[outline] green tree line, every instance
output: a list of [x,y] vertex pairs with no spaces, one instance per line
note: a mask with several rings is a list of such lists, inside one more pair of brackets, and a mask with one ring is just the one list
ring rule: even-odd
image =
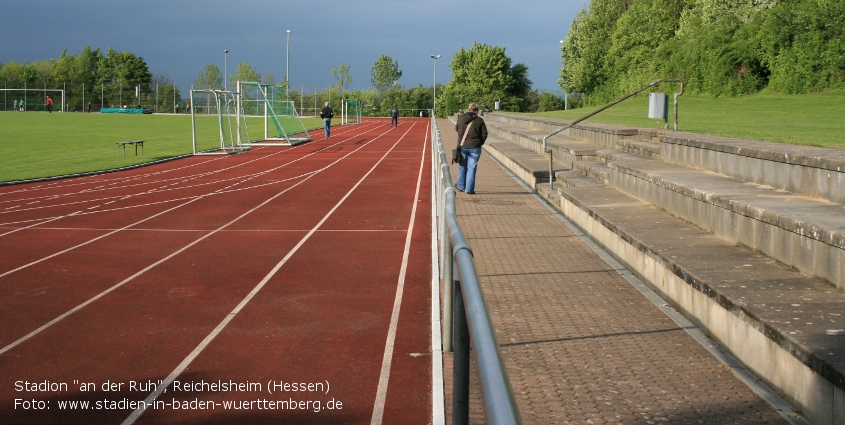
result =
[[[86,46],[80,54],[62,53],[59,59],[41,60],[30,63],[0,63],[0,81],[8,88],[65,89],[67,110],[84,110],[89,101],[96,111],[101,106],[140,105],[155,111],[173,112],[176,105],[185,101],[178,88],[166,74],[153,75],[142,58],[130,52],[118,52],[112,48],[105,52]],[[455,53],[449,65],[452,79],[448,84],[437,86],[437,115],[444,116],[466,108],[469,103],[487,104],[491,109],[497,101],[503,111],[529,111],[561,109],[564,101],[548,93],[541,94],[531,89],[527,65],[513,64],[503,47],[474,43],[472,47]],[[360,100],[365,116],[386,116],[393,105],[398,106],[404,116],[426,115],[434,105],[434,88],[421,86],[406,87],[400,84],[402,72],[397,61],[383,54],[371,67],[371,87],[364,90],[352,90],[351,67],[341,62],[331,73],[337,82],[324,90],[290,87],[288,94],[303,115],[316,114],[326,100],[338,106],[341,99]],[[273,74],[261,74],[244,60],[226,78],[216,64],[206,64],[200,71],[191,86],[200,89],[235,89],[236,81],[251,81],[286,87],[287,81],[276,83]],[[41,99],[28,101],[28,105],[44,105]]]
[[561,47],[563,60],[558,83],[565,92],[585,92],[596,102],[611,100],[659,78],[682,78],[686,91],[717,96],[755,93],[767,88],[781,93],[806,93],[845,88],[845,1],[835,0],[591,0],[589,7],[577,14]]
[[[58,59],[40,60],[22,63],[12,60],[7,63],[0,63],[0,82],[5,88],[54,89],[65,89],[65,102],[68,110],[84,110],[89,102],[96,111],[102,106],[142,105],[152,109],[171,110],[180,97],[179,91],[167,74],[153,75],[143,58],[129,52],[119,52],[110,47],[105,53],[87,46],[78,54],[69,54],[66,49]],[[43,98],[38,102],[28,102],[31,107],[43,106]],[[11,92],[13,96],[23,98],[25,93]],[[38,99],[38,92],[25,96]]]

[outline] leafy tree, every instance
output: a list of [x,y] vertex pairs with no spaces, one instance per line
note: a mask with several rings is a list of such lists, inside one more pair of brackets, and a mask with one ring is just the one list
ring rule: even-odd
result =
[[349,87],[352,83],[352,79],[350,73],[351,67],[346,65],[342,61],[338,68],[334,68],[332,71],[332,74],[338,84],[339,96],[343,99],[343,94],[347,91]]
[[605,64],[605,59],[611,46],[611,42],[617,21],[627,8],[629,2],[616,0],[593,0],[590,5],[589,11],[583,10],[577,14],[564,41],[561,45],[561,56],[563,60],[558,84],[566,93],[577,92],[594,92],[608,80],[608,71]]
[[254,82],[261,82],[261,76],[247,61],[243,61],[237,65],[235,73],[230,74],[228,81],[231,86],[235,86],[237,83],[237,81]]
[[135,93],[134,87],[138,85],[149,92],[152,75],[143,59],[130,52],[118,52],[111,46],[104,57],[100,57],[97,66],[98,83],[102,84],[105,95],[105,102],[109,104],[131,104]]
[[760,35],[763,64],[772,70],[771,85],[775,90],[791,93],[801,93],[836,88],[845,88],[845,32],[842,28],[845,21],[845,2],[825,0],[797,0],[790,2],[782,2],[774,6],[763,15]]
[[[155,112],[172,112],[176,103],[181,99],[181,92],[172,80],[168,74],[155,74],[153,77],[153,92],[150,97],[149,101],[144,104],[149,105],[154,105],[151,109]],[[194,86],[197,88],[204,88],[206,87]]]
[[371,81],[376,90],[377,94],[380,96],[390,89],[396,87],[397,84],[402,75],[402,71],[399,69],[398,62],[394,61],[391,57],[382,54],[374,64],[371,70]]
[[563,110],[565,107],[565,103],[564,99],[557,96],[549,92],[545,92],[539,95],[539,100],[538,111],[542,112],[549,111]]
[[222,73],[217,65],[211,64],[206,64],[192,84],[195,89],[202,89],[223,88],[223,78]]
[[455,54],[450,65],[452,72],[452,81],[448,83],[442,93],[444,102],[438,102],[438,109],[447,108],[445,113],[451,113],[457,104],[464,104],[460,108],[464,108],[471,102],[480,103],[493,103],[495,99],[500,99],[506,110],[517,111],[526,109],[525,99],[532,83],[528,78],[528,68],[523,64],[511,65],[512,61],[505,53],[505,48],[476,43],[470,49],[463,49]]
[[94,89],[97,85],[97,66],[102,56],[99,50],[92,50],[91,46],[86,46],[80,54],[68,54],[66,49],[52,67],[52,79],[55,85],[67,85],[66,97],[65,102],[69,110],[84,110],[84,101],[90,101],[97,96],[93,93],[100,91]]

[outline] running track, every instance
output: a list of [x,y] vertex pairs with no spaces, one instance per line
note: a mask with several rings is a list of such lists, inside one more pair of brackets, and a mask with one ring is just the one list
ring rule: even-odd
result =
[[[397,129],[384,120],[365,120],[361,125],[336,127],[328,140],[317,130],[312,142],[294,147],[259,147],[234,156],[198,156],[110,174],[0,187],[0,423],[181,424],[268,423],[431,423],[431,325],[430,120],[405,118]],[[70,408],[69,401],[90,403]]]

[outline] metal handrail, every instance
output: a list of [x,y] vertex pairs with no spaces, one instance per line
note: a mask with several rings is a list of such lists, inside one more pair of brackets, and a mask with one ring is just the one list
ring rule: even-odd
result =
[[677,79],[671,78],[669,79],[662,79],[656,80],[643,87],[616,100],[602,107],[597,110],[578,119],[565,126],[562,128],[544,136],[542,144],[544,155],[547,151],[547,139],[581,122],[643,91],[658,84],[665,82],[680,82],[680,92],[674,94],[674,130],[678,131],[678,99],[684,92],[684,83],[682,79]]
[[470,341],[473,348],[486,423],[496,425],[509,425],[522,423],[511,385],[502,359],[491,318],[486,305],[475,267],[472,252],[457,221],[455,210],[456,191],[452,185],[449,163],[435,119],[432,113],[432,152],[435,162],[432,173],[436,183],[436,212],[438,216],[438,236],[441,246],[440,258],[441,266],[441,277],[444,281],[443,336],[444,352],[453,351],[453,381],[452,424],[460,425],[469,423],[469,372]]

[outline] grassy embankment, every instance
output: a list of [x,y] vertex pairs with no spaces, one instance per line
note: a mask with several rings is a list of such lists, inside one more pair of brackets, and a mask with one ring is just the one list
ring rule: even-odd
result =
[[[845,149],[845,92],[835,92],[798,95],[788,95],[766,92],[750,96],[717,98],[706,96],[684,95],[679,98],[679,127],[680,131],[811,146]],[[593,117],[587,121],[652,128],[663,128],[663,122],[648,118],[648,97],[643,95],[624,101]],[[533,115],[573,120],[581,117],[597,109],[597,105],[573,110],[538,113]],[[673,95],[669,92],[669,129],[673,128]]]

